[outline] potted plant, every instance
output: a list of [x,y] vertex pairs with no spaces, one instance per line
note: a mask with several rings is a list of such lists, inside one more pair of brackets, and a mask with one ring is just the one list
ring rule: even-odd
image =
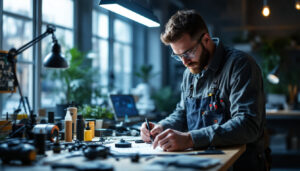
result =
[[112,120],[114,117],[114,115],[108,108],[99,106],[94,107],[90,105],[83,105],[83,106],[79,108],[79,113],[81,113],[85,119],[86,120],[95,120],[96,126],[95,128],[98,129],[102,128],[103,122],[105,120]]
[[[285,60],[283,57],[284,51],[285,51],[289,41],[286,39],[276,39],[272,40],[264,40],[261,45],[259,51],[262,58],[262,69],[266,92],[276,94],[287,94],[287,87],[286,82],[281,79],[287,74],[283,66],[284,62],[285,64]],[[280,67],[280,71],[279,76],[281,80],[279,84],[275,85],[270,83],[267,79],[268,74],[277,66]]]
[[69,68],[64,70],[55,70],[52,75],[52,78],[60,81],[61,86],[59,88],[58,92],[63,92],[63,95],[61,99],[61,104],[57,104],[57,112],[59,115],[63,115],[59,113],[65,113],[65,111],[60,111],[65,109],[69,105],[74,102],[76,106],[86,104],[90,104],[93,94],[97,96],[101,95],[100,91],[92,87],[92,83],[93,83],[97,76],[96,71],[91,66],[91,59],[87,58],[85,53],[81,52],[76,48],[72,48],[66,52],[66,57],[69,62]]
[[[263,41],[260,51],[262,58],[262,67],[264,78],[266,92],[270,94],[281,94],[287,96],[287,101],[291,109],[295,108],[294,105],[295,105],[296,97],[298,90],[299,80],[299,76],[300,70],[296,59],[299,57],[299,51],[293,49],[291,45],[291,39],[287,38],[275,38],[277,39]],[[275,85],[268,82],[266,78],[270,71],[276,67],[276,65],[279,69],[278,75],[279,77],[279,83]]]
[[140,78],[142,79],[143,83],[147,83],[148,85],[149,81],[150,78],[155,76],[157,74],[152,74],[151,72],[153,68],[153,66],[151,65],[142,65],[139,70],[140,71],[135,72],[135,75]]
[[138,100],[136,104],[137,108],[138,109],[140,114],[142,114],[142,115],[147,113],[150,111],[154,110],[155,106],[153,101],[152,101],[150,96],[151,94],[151,89],[149,83],[150,78],[153,78],[156,74],[151,73],[153,66],[151,65],[142,65],[139,70],[140,71],[135,72],[135,75],[140,78],[142,79],[142,83],[138,84],[136,88],[133,90],[133,94],[139,96]]

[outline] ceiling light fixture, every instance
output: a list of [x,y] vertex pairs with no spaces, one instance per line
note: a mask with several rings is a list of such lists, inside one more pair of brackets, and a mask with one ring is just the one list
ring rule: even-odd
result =
[[150,10],[146,9],[135,3],[127,0],[100,0],[100,1],[99,5],[104,8],[108,10],[128,18],[135,21],[148,27],[159,27],[160,25],[156,16]]
[[295,4],[295,8],[298,10],[300,10],[300,0],[296,0]]
[[268,5],[267,4],[267,0],[264,0],[263,3],[262,15],[265,17],[268,17],[270,14],[270,9]]

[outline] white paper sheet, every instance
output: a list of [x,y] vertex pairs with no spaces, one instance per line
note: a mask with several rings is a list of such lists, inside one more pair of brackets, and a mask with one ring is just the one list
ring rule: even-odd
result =
[[136,153],[143,154],[160,154],[164,152],[159,146],[155,149],[153,149],[152,144],[144,143],[140,143],[130,142],[132,143],[132,147],[130,148],[117,148],[116,149],[115,144],[108,145],[111,147],[111,151],[120,153],[121,154],[132,154]]

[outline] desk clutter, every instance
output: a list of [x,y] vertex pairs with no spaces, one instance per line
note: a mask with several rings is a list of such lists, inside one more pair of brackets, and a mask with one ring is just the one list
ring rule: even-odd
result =
[[[41,146],[34,141],[17,138],[8,139],[2,142],[0,146],[0,156],[3,166],[16,165],[40,165],[44,166],[46,165],[54,169],[64,168],[67,169],[71,168],[75,170],[113,170],[113,164],[105,162],[108,158],[112,158],[118,161],[125,158],[130,159],[132,163],[139,163],[141,159],[146,161],[155,157],[159,157],[159,160],[155,160],[150,164],[145,167],[151,168],[159,168],[164,169],[169,166],[174,166],[190,168],[196,168],[200,169],[212,167],[220,163],[220,159],[215,159],[199,157],[193,157],[193,155],[199,155],[200,153],[189,152],[180,154],[176,153],[163,153],[163,151],[159,151],[145,152],[145,148],[151,146],[151,144],[143,143],[139,142],[139,137],[119,137],[119,140],[114,143],[109,143],[109,145],[105,145],[106,138],[100,138],[96,141],[88,142],[79,141],[77,140],[73,142],[65,142],[59,143],[58,139],[56,142],[46,141],[44,148],[44,153],[38,153],[35,151],[40,151]],[[67,162],[73,158],[84,158],[79,162],[73,163]],[[132,146],[118,146],[119,142],[128,144],[132,144]],[[125,150],[115,150],[118,148],[127,149]],[[112,140],[107,137],[108,142]],[[113,137],[113,141],[118,138]],[[136,150],[141,150],[141,153],[140,153]]]
[[[53,111],[48,113],[48,123],[44,121],[38,124],[33,113],[28,117],[26,121],[13,122],[10,133],[4,139],[0,141],[0,151],[1,167],[7,170],[19,170],[24,167],[36,170],[44,169],[49,170],[56,170],[67,169],[83,171],[83,170],[110,171],[116,169],[116,165],[124,160],[130,160],[127,164],[134,163],[143,163],[145,170],[152,170],[154,166],[163,170],[169,167],[180,167],[198,169],[209,168],[220,164],[220,159],[194,157],[197,155],[201,155],[202,153],[187,151],[180,153],[165,152],[159,147],[154,150],[151,145],[142,141],[139,135],[139,129],[135,126],[127,126],[121,123],[111,126],[108,128],[95,129],[95,122],[83,119],[82,115],[77,115],[77,110],[74,108],[68,108],[64,120],[55,123]],[[224,154],[219,151],[214,151],[211,153],[203,153],[204,154]],[[191,165],[188,161],[197,163]],[[178,162],[182,160],[189,160],[184,162]]]
[[[181,154],[175,153],[164,153],[160,152],[145,153],[145,150],[138,153],[137,151],[146,146],[150,147],[151,144],[140,143],[138,137],[124,137],[127,138],[132,138],[127,140],[121,139],[113,144],[108,145],[104,145],[106,140],[107,139],[101,138],[97,141],[87,142],[78,141],[72,142],[65,142],[59,143],[58,141],[54,142],[47,141],[45,144],[45,152],[42,156],[36,153],[36,148],[41,148],[35,146],[36,142],[30,140],[14,138],[1,142],[0,149],[0,154],[3,167],[12,165],[13,166],[20,165],[30,166],[28,165],[37,166],[37,165],[50,167],[53,169],[62,169],[85,170],[97,170],[101,171],[106,170],[114,170],[114,164],[106,161],[112,158],[117,162],[123,159],[129,159],[133,163],[137,163],[154,159],[156,159],[145,166],[146,170],[160,169],[163,170],[170,166],[198,169],[203,169],[212,167],[217,165],[220,163],[220,159],[216,159],[201,157],[193,157],[199,153],[185,153]],[[119,147],[115,145],[121,142],[131,143],[133,147]],[[116,148],[128,149],[124,151],[116,150]],[[79,162],[68,162],[72,159]],[[137,143],[139,145],[143,144],[142,146],[136,147]],[[112,138],[116,141],[116,137]],[[110,140],[112,139],[106,138]],[[115,148],[111,147],[115,146]]]

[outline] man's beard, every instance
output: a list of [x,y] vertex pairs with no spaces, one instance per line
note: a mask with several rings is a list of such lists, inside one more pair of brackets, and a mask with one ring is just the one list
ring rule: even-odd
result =
[[200,73],[204,68],[204,67],[208,65],[210,55],[208,50],[204,47],[202,43],[200,44],[202,47],[202,52],[199,57],[199,61],[197,62],[193,62],[187,65],[187,67],[193,66],[196,65],[198,66],[195,68],[190,68],[190,72],[194,74]]

